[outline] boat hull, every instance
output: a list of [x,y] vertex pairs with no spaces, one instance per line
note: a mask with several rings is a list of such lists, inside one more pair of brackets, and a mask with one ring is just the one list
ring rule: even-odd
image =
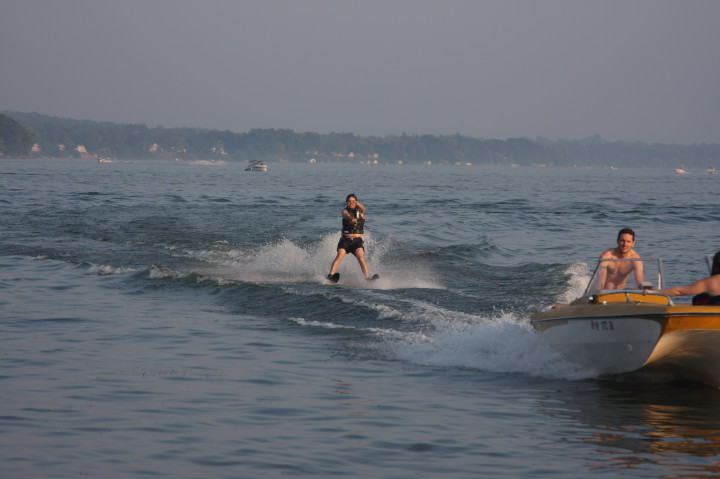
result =
[[688,307],[677,307],[669,308],[667,325],[652,353],[645,364],[643,369],[673,374],[676,378],[697,381],[715,388],[720,388],[720,312],[718,307],[704,307],[698,306],[687,312]]
[[543,339],[574,363],[583,368],[601,375],[625,373],[637,370],[644,366],[651,355],[662,333],[662,324],[656,320],[634,316],[614,317],[597,316],[593,318],[572,318],[552,320],[533,321],[533,326],[542,332]]
[[644,370],[677,379],[697,381],[716,388],[720,388],[720,306],[673,305],[666,296],[623,292],[582,298],[567,306],[538,313],[531,317],[531,323],[546,342],[562,353],[570,361],[601,376],[629,373]]

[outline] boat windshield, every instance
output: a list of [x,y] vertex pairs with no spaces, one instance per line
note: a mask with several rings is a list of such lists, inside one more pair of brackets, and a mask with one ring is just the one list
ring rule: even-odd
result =
[[648,259],[604,259],[599,261],[586,290],[586,295],[603,290],[630,290],[663,289],[664,276],[662,260],[655,258]]

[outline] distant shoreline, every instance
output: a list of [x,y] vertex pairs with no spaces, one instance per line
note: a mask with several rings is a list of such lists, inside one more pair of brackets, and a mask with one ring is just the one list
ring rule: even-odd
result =
[[622,168],[668,168],[690,170],[720,169],[720,144],[681,145],[634,142],[610,142],[596,136],[579,140],[550,140],[542,138],[477,139],[460,135],[400,135],[381,137],[362,137],[349,133],[299,133],[286,129],[255,129],[245,133],[205,129],[150,127],[140,124],[120,124],[53,117],[36,113],[6,112],[1,112],[34,132],[34,143],[29,157],[61,158],[66,157],[146,160],[155,159],[173,160],[238,161],[262,160],[266,162],[376,164],[417,164],[455,166],[507,166]]

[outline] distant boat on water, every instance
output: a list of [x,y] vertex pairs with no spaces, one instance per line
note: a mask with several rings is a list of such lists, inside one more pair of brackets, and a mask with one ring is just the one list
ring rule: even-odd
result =
[[267,172],[268,168],[268,167],[263,161],[259,160],[252,160],[249,162],[249,166],[244,171],[248,171]]
[[688,172],[683,169],[677,168],[676,170],[675,168],[675,173],[678,174],[685,174]]

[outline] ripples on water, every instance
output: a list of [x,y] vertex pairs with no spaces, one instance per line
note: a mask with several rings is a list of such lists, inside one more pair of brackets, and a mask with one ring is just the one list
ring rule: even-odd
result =
[[[245,173],[239,164],[136,162],[26,161],[4,160],[0,165],[2,240],[0,244],[0,405],[0,469],[9,477],[467,477],[715,477],[718,473],[718,392],[690,385],[597,382],[539,344],[527,321],[531,311],[581,294],[598,253],[613,245],[618,228],[635,227],[641,255],[663,257],[673,285],[707,274],[702,257],[718,249],[718,177],[649,170],[517,169],[272,164],[268,174]],[[380,281],[365,283],[352,257],[343,262],[341,284],[328,286],[323,279],[334,256],[343,198],[352,191],[368,206],[368,259]]]

